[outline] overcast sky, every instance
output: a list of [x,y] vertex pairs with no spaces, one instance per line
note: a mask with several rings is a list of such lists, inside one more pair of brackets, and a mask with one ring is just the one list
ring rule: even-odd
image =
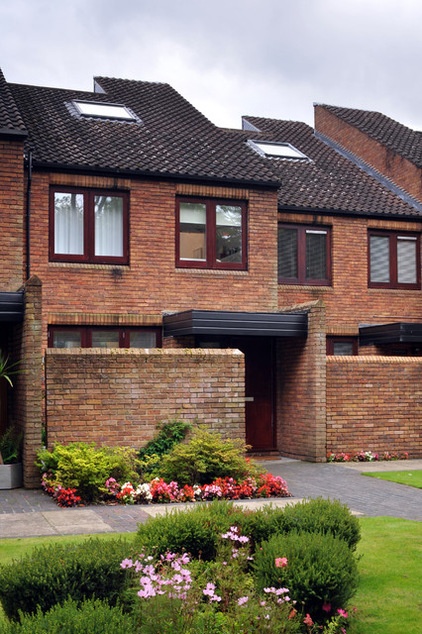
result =
[[95,75],[169,83],[218,126],[240,127],[242,114],[303,121],[313,125],[313,103],[380,111],[412,128],[422,130],[422,90],[421,86],[422,46],[422,0],[124,0],[0,0],[0,66],[8,82],[60,87],[91,91]]

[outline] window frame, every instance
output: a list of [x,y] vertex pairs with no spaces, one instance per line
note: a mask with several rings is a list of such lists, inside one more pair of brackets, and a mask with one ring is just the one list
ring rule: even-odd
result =
[[[176,268],[195,268],[221,270],[247,270],[247,204],[245,201],[236,199],[225,199],[193,197],[185,197],[179,196],[176,200]],[[206,211],[206,259],[202,261],[200,260],[181,259],[180,254],[180,203],[189,203],[205,205]],[[216,218],[216,209],[218,205],[238,207],[241,209],[241,231],[242,229],[241,241],[242,257],[241,262],[218,262],[215,256],[216,248],[216,231],[217,227]]]
[[[326,341],[326,354],[330,356],[354,356],[358,355],[358,348],[359,350],[358,342],[358,338],[354,336],[327,336]],[[352,348],[352,352],[350,354],[342,355],[335,352],[335,343],[346,343],[351,344]]]
[[[277,272],[279,284],[291,284],[315,286],[331,286],[332,282],[332,269],[331,254],[332,244],[331,233],[331,226],[323,225],[295,224],[278,221],[277,246],[279,242],[279,232],[281,228],[297,230],[297,277],[282,277],[279,273],[279,256],[278,259],[278,267]],[[324,232],[326,237],[325,239],[326,247],[325,262],[326,274],[326,278],[306,278],[306,271],[307,266],[306,257],[306,232]]]
[[102,331],[106,330],[111,331],[118,332],[119,338],[119,344],[118,348],[130,348],[130,346],[125,345],[128,340],[130,344],[130,332],[143,332],[154,333],[156,337],[156,343],[155,348],[162,348],[162,331],[161,327],[119,327],[104,325],[106,326],[86,326],[64,325],[55,324],[48,327],[48,347],[53,348],[54,331],[59,331],[76,332],[80,333],[81,339],[81,348],[92,348],[92,335],[94,331]]
[[[69,262],[99,264],[129,264],[129,192],[101,189],[96,189],[60,186],[50,187],[49,216],[49,260],[59,262]],[[83,254],[61,253],[55,253],[55,194],[69,194],[82,194],[84,203],[83,242]],[[122,228],[123,244],[123,254],[119,256],[95,255],[95,200],[96,196],[119,198],[123,200],[123,224]]]
[[[368,269],[368,288],[375,288],[397,289],[410,290],[419,290],[421,287],[421,269],[420,242],[420,233],[416,232],[412,232],[395,230],[388,230],[368,229],[368,259],[367,263]],[[371,236],[389,237],[389,268],[390,282],[375,282],[371,280]],[[398,281],[397,253],[398,253],[397,245],[400,238],[415,239],[416,243],[416,283],[406,283]]]

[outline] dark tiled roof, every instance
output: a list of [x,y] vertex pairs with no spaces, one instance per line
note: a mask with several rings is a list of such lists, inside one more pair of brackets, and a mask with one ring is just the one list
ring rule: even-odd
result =
[[279,159],[268,158],[281,181],[279,192],[279,207],[284,208],[329,211],[340,213],[346,213],[404,217],[409,216],[422,216],[422,212],[400,198],[379,182],[316,137],[312,127],[300,122],[285,121],[248,116],[243,118],[260,132],[242,131],[243,135],[250,139],[289,143],[308,157],[309,160]]
[[[32,149],[34,166],[104,171],[231,182],[276,185],[274,174],[264,160],[249,151],[239,136],[216,127],[170,86],[166,84],[96,77],[96,83],[104,92],[88,92],[10,84],[11,90],[29,132],[28,144]],[[134,122],[80,116],[72,107],[72,100],[123,104],[134,112],[140,121]]]
[[0,71],[0,135],[16,135],[21,136],[26,134],[25,126],[7,83],[1,70]]
[[422,167],[422,134],[405,126],[383,114],[378,112],[323,105],[321,106],[336,116],[364,133],[413,163],[418,167]]

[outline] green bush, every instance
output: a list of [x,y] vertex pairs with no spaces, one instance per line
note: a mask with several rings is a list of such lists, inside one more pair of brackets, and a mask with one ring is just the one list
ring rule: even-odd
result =
[[352,514],[346,505],[336,500],[317,498],[317,499],[300,502],[294,505],[290,505],[285,507],[282,519],[283,528],[282,532],[297,531],[328,533],[345,541],[351,550],[355,551],[361,535],[359,520]]
[[185,438],[187,433],[192,427],[191,423],[186,422],[175,419],[162,423],[158,425],[158,431],[154,438],[138,451],[138,455],[140,462],[140,469],[143,479],[151,479],[158,473],[154,473],[161,462],[162,456],[170,452],[176,444],[182,442]]
[[358,519],[352,515],[347,506],[337,501],[332,501],[319,498],[314,500],[309,500],[287,505],[283,508],[268,506],[252,512],[245,511],[240,521],[243,534],[248,535],[253,545],[257,545],[276,534],[287,534],[293,531],[300,532],[319,532],[324,534],[328,533],[345,541],[351,549],[355,550],[360,537],[360,527]]
[[[296,608],[310,614],[314,620],[321,621],[340,608],[344,608],[357,589],[358,579],[356,558],[344,540],[337,538],[330,534],[300,532],[293,532],[285,535],[279,534],[264,542],[256,552],[253,567],[254,574],[258,588],[262,590],[267,587],[287,587],[291,598],[297,602]],[[287,567],[276,567],[275,559],[287,557]]]
[[199,427],[194,430],[189,442],[176,445],[171,452],[163,457],[159,469],[159,476],[168,482],[174,480],[181,485],[208,484],[217,478],[231,477],[237,480],[259,473],[257,467],[245,459],[246,446],[241,439],[225,439],[221,435]]
[[112,477],[120,482],[124,481],[139,482],[139,475],[137,471],[139,463],[135,450],[127,447],[97,447],[93,444],[82,443],[58,444],[51,451],[44,449],[38,452],[36,464],[42,472],[50,472],[53,479],[59,483],[65,488],[76,488],[78,493],[86,503],[94,502],[107,492],[104,485],[107,479]]
[[113,540],[107,541],[92,538],[81,544],[66,545],[54,544],[37,549],[29,555],[11,564],[0,566],[0,601],[8,618],[14,620],[18,619],[19,609],[24,613],[35,613],[38,606],[43,613],[70,597],[77,601],[87,598],[106,599],[111,605],[115,605],[118,599],[126,588],[127,576],[120,566],[121,561],[128,556],[129,543],[123,540]]
[[39,607],[35,615],[21,614],[21,622],[11,622],[8,627],[4,630],[4,634],[43,634],[47,632],[51,634],[133,634],[137,631],[133,618],[129,615],[123,613],[121,607],[111,607],[108,603],[97,600],[87,600],[80,604],[71,599],[60,605],[53,606],[47,613],[43,613]]
[[208,504],[202,504],[194,506],[188,511],[173,511],[165,515],[149,519],[138,527],[136,545],[146,552],[152,552],[156,554],[163,554],[167,551],[178,553],[188,552],[192,557],[209,561],[215,558],[220,535],[228,530],[232,524],[240,525],[243,514],[234,508],[232,503],[224,501],[214,501]]

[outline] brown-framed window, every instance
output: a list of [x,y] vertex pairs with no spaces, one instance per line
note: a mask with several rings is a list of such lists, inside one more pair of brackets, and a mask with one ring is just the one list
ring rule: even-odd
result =
[[127,193],[121,193],[102,190],[87,190],[68,188],[52,188],[50,194],[50,260],[72,262],[123,264],[128,263],[128,246],[129,242],[128,211],[129,201]]
[[279,223],[278,230],[278,283],[284,283],[319,285],[331,285],[331,235],[330,228],[326,227],[301,225],[292,225]]
[[48,336],[48,343],[49,347],[60,348],[72,348],[79,347],[88,348],[92,347],[111,348],[149,348],[162,347],[161,328],[145,328],[141,327],[137,328],[94,327],[82,326],[65,326],[55,325],[49,327]]
[[244,202],[222,200],[179,198],[176,204],[176,266],[181,267],[188,267],[218,269],[246,269],[247,265],[246,244],[246,206]]
[[358,342],[357,337],[335,336],[328,336],[326,340],[326,355],[343,355],[349,356],[358,354]]
[[369,245],[368,252],[368,285],[375,288],[420,289],[420,235],[416,233],[407,233],[403,232],[370,230],[368,234]]

